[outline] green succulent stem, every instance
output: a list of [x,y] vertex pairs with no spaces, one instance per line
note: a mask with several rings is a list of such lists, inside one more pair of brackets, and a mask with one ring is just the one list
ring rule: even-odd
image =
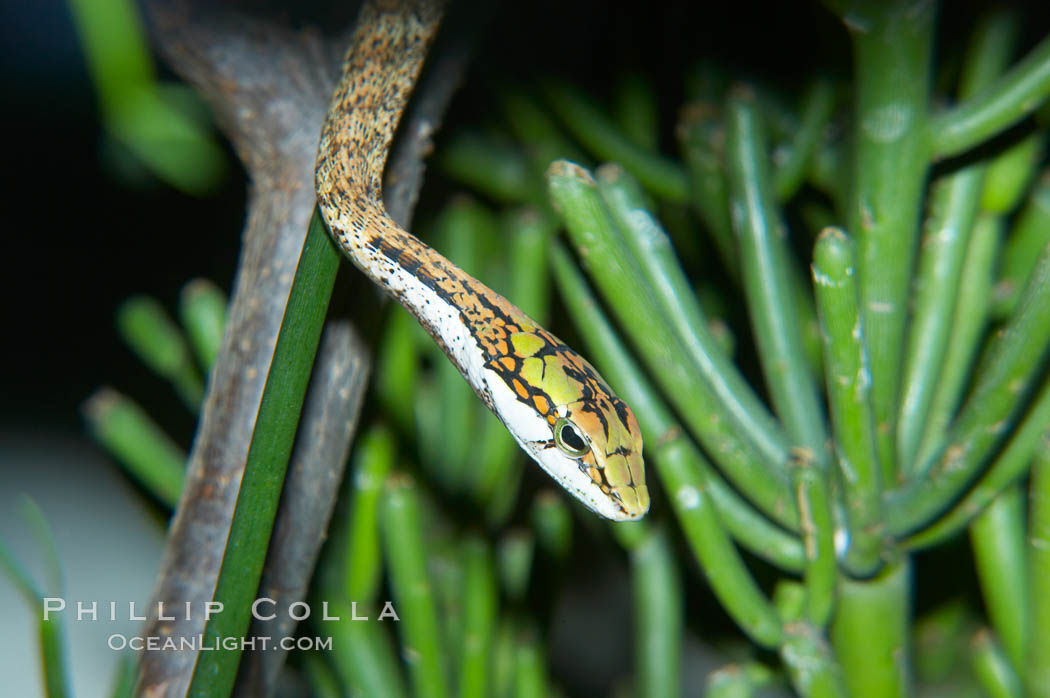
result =
[[831,513],[831,502],[825,472],[810,460],[806,452],[795,450],[789,466],[800,518],[800,530],[806,554],[806,563],[804,578],[806,593],[805,616],[808,621],[818,628],[824,627],[830,618],[835,599],[837,580],[837,568],[834,541],[835,528]]
[[674,553],[668,536],[660,528],[653,528],[644,535],[640,543],[631,550],[631,572],[635,605],[634,614],[638,683],[637,694],[656,698],[673,698],[681,694],[680,681],[684,602]]
[[498,589],[491,551],[485,540],[477,536],[469,536],[463,541],[464,573],[462,596],[463,618],[463,642],[459,652],[458,683],[458,695],[462,698],[483,698],[492,694],[492,677],[490,672],[493,639],[495,635],[498,612]]
[[1020,698],[1024,695],[1021,681],[1003,650],[996,641],[993,634],[988,629],[982,629],[974,637],[971,643],[972,665],[974,674],[985,695],[991,698]]
[[427,567],[427,554],[423,534],[420,494],[413,480],[406,475],[395,473],[386,480],[386,491],[381,502],[380,519],[384,556],[389,568],[390,581],[401,619],[398,625],[402,643],[402,653],[408,666],[414,695],[430,698],[439,698],[448,695],[448,683],[441,631],[439,627],[436,601]]
[[1041,389],[1023,419],[1014,431],[1002,452],[997,456],[974,486],[950,511],[930,526],[904,540],[906,549],[919,549],[928,547],[943,541],[961,531],[1006,488],[1026,474],[1031,458],[1038,446],[1040,438],[1050,420],[1050,380]]
[[850,540],[847,558],[850,568],[863,573],[871,573],[879,563],[882,545],[881,482],[882,477],[877,454],[874,417],[871,399],[871,378],[865,328],[858,304],[854,243],[842,230],[827,227],[816,241],[812,269],[815,294],[824,342],[825,378],[831,420],[835,437],[836,461],[849,526]]
[[356,440],[351,469],[352,491],[346,538],[346,563],[344,579],[344,593],[347,600],[370,603],[376,599],[382,576],[382,558],[378,519],[379,505],[386,479],[394,467],[396,452],[394,437],[389,428],[381,425],[371,427]]
[[909,665],[910,600],[912,586],[910,561],[903,559],[886,566],[876,577],[864,580],[841,578],[838,603],[830,631],[832,646],[843,671],[847,694],[855,698],[890,698],[909,695],[910,676]]
[[1028,635],[1028,644],[1023,666],[1026,687],[1033,698],[1047,698],[1050,694],[1050,633],[1038,631],[1050,627],[1050,427],[1043,431],[1032,462],[1031,471],[1027,557],[1029,588],[1029,629],[1036,629]]
[[999,217],[987,214],[979,214],[970,237],[960,276],[958,292],[945,351],[941,358],[940,376],[930,403],[925,427],[915,459],[915,463],[927,463],[943,447],[947,432],[964,392],[988,320],[992,294],[994,267],[1003,224]]
[[767,147],[756,102],[749,92],[739,88],[731,97],[727,109],[727,154],[730,212],[740,251],[745,293],[763,371],[775,410],[793,444],[809,450],[817,467],[827,468],[826,435],[817,389],[804,352],[797,310],[793,300],[790,260],[786,242],[786,229],[775,206],[767,163]]
[[756,395],[712,334],[709,321],[676,257],[669,237],[652,214],[650,203],[636,180],[616,165],[602,165],[596,172],[597,187],[626,243],[630,254],[638,263],[645,281],[686,352],[693,371],[702,377],[724,407],[770,458],[786,452],[787,442],[781,428]]
[[170,510],[174,510],[181,494],[185,470],[186,454],[152,419],[142,408],[129,398],[110,388],[101,388],[83,404],[82,411],[94,437],[119,460],[131,476]]
[[1015,421],[1019,406],[1025,404],[1050,345],[1050,244],[1042,252],[1023,293],[1018,309],[990,348],[988,358],[970,396],[952,427],[946,448],[934,461],[921,469],[921,477],[887,494],[885,505],[889,530],[894,533],[906,532],[926,522],[944,508],[970,481],[989,453],[999,442],[1005,427]]
[[992,625],[1010,663],[1018,671],[1024,666],[1025,646],[1028,635],[1027,618],[1029,604],[1028,581],[1025,541],[1024,502],[1020,486],[1016,484],[1002,491],[970,524],[970,538],[983,599]]
[[934,156],[942,158],[962,153],[1009,127],[1038,108],[1050,94],[1050,37],[1042,41],[1000,78],[970,98],[932,119],[930,126],[930,146]]
[[920,254],[911,324],[909,330],[897,426],[898,463],[905,476],[913,474],[917,464],[915,459],[942,369],[956,303],[959,293],[959,284],[970,235],[976,218],[985,168],[981,165],[972,165],[935,182],[931,192],[930,215]]
[[887,3],[859,0],[843,2],[842,15],[851,36],[854,56],[855,102],[851,186],[845,226],[858,239],[858,285],[871,356],[872,390],[880,460],[891,473],[897,470],[893,441],[907,307],[917,239],[920,204],[928,163],[928,109],[935,6],[923,0],[901,0]]

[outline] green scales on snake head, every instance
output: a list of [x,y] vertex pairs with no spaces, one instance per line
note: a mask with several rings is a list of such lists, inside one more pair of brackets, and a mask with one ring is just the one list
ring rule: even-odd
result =
[[438,3],[417,0],[401,1],[367,2],[359,18],[345,64],[323,128],[316,171],[319,208],[336,242],[358,267],[408,309],[439,344],[485,404],[499,417],[523,449],[566,489],[600,515],[617,520],[637,519],[647,512],[650,498],[645,484],[640,430],[633,414],[585,360],[509,302],[394,223],[386,213],[381,200],[382,173],[393,134],[441,16]]

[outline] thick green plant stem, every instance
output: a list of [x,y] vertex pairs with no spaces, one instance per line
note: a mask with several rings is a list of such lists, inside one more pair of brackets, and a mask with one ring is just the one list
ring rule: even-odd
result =
[[544,86],[544,94],[554,111],[576,139],[600,160],[617,162],[634,175],[649,191],[667,200],[683,202],[687,199],[688,183],[684,169],[676,162],[655,154],[626,137],[600,108],[576,88],[557,80],[550,80]]
[[438,624],[437,608],[428,572],[418,489],[410,477],[396,473],[387,479],[387,490],[381,502],[380,520],[385,558],[389,566],[389,575],[400,618],[398,627],[402,640],[402,654],[408,666],[414,695],[426,698],[440,698],[449,694],[442,639]]
[[817,628],[823,628],[830,617],[835,597],[837,568],[834,541],[835,528],[831,513],[831,504],[826,477],[826,472],[810,460],[806,451],[794,450],[789,466],[800,519],[800,530],[806,554],[806,563],[804,578],[806,593],[805,618]]
[[185,469],[186,455],[141,407],[125,396],[109,388],[102,388],[84,403],[82,410],[93,436],[122,463],[131,476],[142,484],[150,493],[172,511],[177,505],[182,488]]
[[492,644],[495,633],[498,608],[498,592],[492,556],[488,544],[481,537],[469,536],[463,542],[464,574],[462,590],[463,628],[463,643],[459,649],[458,694],[462,698],[483,698],[492,694],[492,679],[491,674]]
[[974,486],[950,512],[922,531],[911,536],[904,543],[907,549],[916,549],[928,547],[948,538],[965,528],[999,493],[1026,473],[1029,462],[1039,443],[1040,438],[1050,421],[1050,381],[1046,381],[1021,423],[1012,435],[1007,445]]
[[900,408],[897,419],[897,461],[904,476],[912,474],[918,466],[915,459],[940,375],[959,289],[959,282],[970,236],[976,217],[985,168],[981,165],[971,165],[934,183],[931,194],[931,211],[921,250],[901,389]]
[[706,491],[718,511],[719,518],[735,538],[750,551],[787,571],[800,572],[804,564],[803,548],[798,538],[789,534],[758,513],[717,474],[677,423],[673,415],[625,349],[621,340],[602,313],[578,270],[564,249],[556,247],[552,256],[555,278],[567,307],[602,373],[616,388],[619,395],[633,407],[646,440],[646,460],[655,465],[662,482],[667,483],[665,472],[682,473],[688,486]]
[[354,450],[352,472],[352,492],[346,539],[346,553],[344,583],[344,593],[347,600],[362,603],[371,603],[376,599],[382,575],[382,560],[378,522],[379,503],[387,477],[393,468],[396,455],[394,437],[389,428],[380,425],[372,427],[358,438]]
[[1015,484],[998,495],[970,525],[970,536],[978,577],[989,618],[1012,666],[1018,671],[1024,666],[1025,648],[1029,607],[1028,580],[1025,543],[1024,502],[1020,486]]
[[1050,345],[1050,244],[1042,252],[1024,291],[1017,311],[990,349],[988,359],[969,399],[952,427],[948,446],[933,464],[923,469],[923,477],[887,495],[885,508],[889,530],[896,534],[906,532],[926,522],[944,508],[966,486],[990,451],[999,441],[1005,426],[1011,423],[1030,388]]
[[196,279],[185,285],[180,293],[179,304],[179,317],[199,363],[207,372],[214,363],[219,351],[227,320],[227,297],[219,287],[207,279]]
[[1027,556],[1029,580],[1029,628],[1033,630],[1029,636],[1023,671],[1026,688],[1032,698],[1050,698],[1050,633],[1044,631],[1050,627],[1050,427],[1043,432],[1032,463],[1031,470]]
[[808,449],[815,464],[824,469],[827,465],[826,441],[822,412],[815,384],[804,353],[797,311],[793,300],[790,264],[785,228],[774,203],[767,163],[768,154],[757,105],[751,93],[740,89],[731,97],[727,108],[728,174],[732,220],[739,246],[746,297],[763,371],[775,410],[783,422],[789,438],[795,446]]
[[942,158],[962,153],[998,133],[1032,112],[1050,95],[1050,38],[1046,38],[1002,77],[969,99],[932,119],[930,126],[930,146],[934,155]]
[[980,214],[971,234],[958,288],[958,293],[945,355],[941,359],[940,377],[930,405],[925,428],[915,462],[927,463],[943,445],[949,425],[956,412],[972,368],[987,321],[993,284],[993,271],[1003,225],[1000,217],[987,214]]
[[[204,644],[215,647],[219,638],[244,637],[250,623],[250,606],[256,594],[279,498],[340,257],[319,215],[315,210],[299,261],[260,406],[213,600],[223,603],[224,613],[214,615],[205,627]],[[196,697],[226,695],[232,690],[241,653],[239,647],[200,653],[187,694]]]
[[924,0],[899,0],[891,2],[845,1],[842,14],[853,40],[856,101],[852,181],[846,227],[858,240],[858,284],[871,355],[872,390],[880,459],[884,466],[896,471],[893,441],[908,295],[918,232],[920,202],[928,163],[927,132],[931,50],[936,6]]
[[982,629],[974,636],[971,645],[973,672],[985,695],[991,698],[1023,698],[1022,683],[1006,655],[996,641],[992,633],[986,629]]
[[839,669],[820,627],[803,621],[785,624],[785,641],[780,648],[780,655],[783,660],[792,684],[800,696],[807,698],[846,698]]
[[684,350],[663,318],[658,305],[644,282],[616,224],[601,198],[589,173],[570,162],[558,161],[548,170],[548,182],[551,199],[598,288],[638,347],[651,371],[682,415],[691,431],[701,440],[720,465],[765,513],[788,527],[794,528],[798,517],[789,498],[786,477],[782,467],[786,454],[764,454],[750,437],[743,431],[704,380],[689,369]]
[[835,654],[842,668],[848,695],[854,698],[892,698],[909,695],[910,673],[908,664],[909,650],[911,579],[910,561],[903,559],[889,565],[874,578],[867,580],[841,579],[836,613],[832,623],[830,635]]
[[856,268],[853,243],[840,229],[828,228],[821,233],[815,245],[812,269],[816,302],[824,339],[825,379],[831,420],[835,437],[836,457],[851,538],[847,558],[850,568],[862,573],[870,573],[878,564],[882,545],[881,474],[877,454],[871,396],[871,381],[865,328],[859,311],[855,272]]
[[684,605],[674,552],[667,536],[662,530],[655,528],[646,533],[640,543],[631,549],[631,564],[634,602],[634,616],[637,665],[637,694],[653,698],[674,698],[680,695],[680,675]]
[[693,371],[704,379],[719,401],[748,435],[759,444],[763,452],[772,457],[787,451],[787,441],[780,427],[712,335],[709,322],[677,259],[669,237],[652,214],[647,198],[634,178],[616,165],[602,165],[596,172],[598,190],[623,236],[632,257],[638,262],[645,280],[659,304],[665,318],[673,328],[676,336],[685,349]]

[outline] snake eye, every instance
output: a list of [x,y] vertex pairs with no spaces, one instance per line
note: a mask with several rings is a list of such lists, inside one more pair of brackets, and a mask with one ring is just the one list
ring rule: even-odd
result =
[[589,450],[589,445],[588,440],[572,422],[566,418],[561,418],[556,423],[554,427],[554,434],[555,442],[559,449],[571,456],[576,457],[580,457],[586,454]]

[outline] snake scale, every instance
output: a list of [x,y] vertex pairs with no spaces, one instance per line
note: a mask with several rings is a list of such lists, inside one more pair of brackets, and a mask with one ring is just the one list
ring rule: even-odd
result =
[[362,9],[322,131],[316,170],[318,206],[334,240],[355,265],[411,312],[450,358],[483,402],[498,416],[522,448],[555,480],[596,513],[616,521],[643,517],[649,507],[639,426],[629,407],[617,397],[589,363],[511,303],[399,226],[387,214],[382,203],[382,175],[394,133],[443,13],[441,3],[424,0],[371,0]]

